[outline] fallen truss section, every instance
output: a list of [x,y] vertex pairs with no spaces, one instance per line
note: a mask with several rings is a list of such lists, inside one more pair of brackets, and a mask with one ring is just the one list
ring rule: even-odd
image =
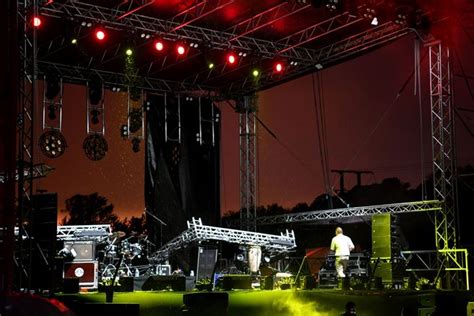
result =
[[192,218],[192,221],[187,221],[188,229],[162,247],[148,259],[153,262],[158,263],[166,261],[172,252],[185,247],[193,243],[212,240],[221,241],[244,245],[254,245],[263,247],[271,253],[279,253],[291,250],[296,247],[295,236],[293,231],[288,231],[284,234],[276,235],[232,229],[203,225],[201,219]]
[[356,207],[352,207],[337,209],[315,211],[298,213],[286,214],[274,216],[266,216],[257,218],[257,225],[264,225],[288,223],[304,222],[327,221],[338,219],[352,218],[357,217],[365,217],[377,214],[387,213],[396,214],[417,212],[424,211],[439,211],[441,208],[441,202],[437,200],[430,200],[428,201],[421,201],[401,203],[380,205]]
[[100,239],[108,236],[112,234],[111,225],[107,224],[101,224],[97,225],[81,225],[59,226],[57,228],[57,239],[60,240],[67,241]]

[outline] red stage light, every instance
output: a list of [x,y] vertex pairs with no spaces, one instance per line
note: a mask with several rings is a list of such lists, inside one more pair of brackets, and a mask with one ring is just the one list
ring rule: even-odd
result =
[[181,55],[183,55],[185,53],[185,49],[183,45],[179,44],[176,49],[178,54]]
[[97,30],[95,34],[96,38],[100,41],[104,40],[106,35],[104,31],[102,30]]
[[283,70],[283,64],[279,62],[275,64],[275,68],[274,66],[276,72],[282,72]]
[[33,25],[34,27],[38,27],[42,24],[42,20],[38,17],[36,15],[33,19]]
[[236,58],[234,54],[232,53],[231,53],[227,55],[227,59],[228,63],[233,64],[236,62]]
[[164,49],[164,45],[163,42],[159,41],[156,41],[155,44],[155,49],[158,51],[162,51]]

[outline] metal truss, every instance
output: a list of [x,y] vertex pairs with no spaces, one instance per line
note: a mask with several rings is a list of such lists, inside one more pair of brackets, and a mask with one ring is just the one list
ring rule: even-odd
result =
[[377,214],[389,213],[394,214],[399,214],[426,211],[439,211],[442,207],[442,202],[435,200],[429,201],[421,201],[401,203],[370,206],[344,208],[338,209],[315,211],[308,212],[287,214],[274,216],[257,217],[257,225],[266,225],[287,223],[310,222],[318,222],[331,221],[339,219],[358,217],[365,217]]
[[432,146],[433,168],[434,198],[444,201],[444,206],[441,212],[437,212],[435,219],[436,231],[436,245],[438,249],[456,248],[456,226],[455,195],[455,163],[453,137],[454,127],[451,101],[452,97],[451,77],[449,56],[450,52],[448,47],[442,45],[440,41],[429,44],[430,84],[431,118],[432,128]]
[[48,16],[59,18],[73,18],[79,20],[83,20],[101,24],[112,29],[125,30],[158,34],[165,34],[165,37],[174,40],[183,40],[191,42],[206,42],[214,49],[226,50],[231,49],[248,52],[259,52],[260,56],[267,58],[272,58],[278,55],[281,57],[294,60],[311,62],[316,54],[314,50],[301,47],[295,47],[288,49],[282,54],[280,52],[288,47],[280,43],[243,36],[233,40],[230,44],[229,40],[236,36],[231,33],[190,25],[177,29],[172,33],[168,32],[178,27],[180,23],[170,21],[144,15],[135,14],[131,14],[119,20],[115,19],[121,10],[103,7],[78,1],[68,0],[65,3],[53,2],[47,4],[49,5],[41,7],[41,13]]
[[[50,172],[54,170],[54,168],[46,164],[42,163],[40,164],[34,164],[32,169],[25,169],[23,170],[24,174],[23,177],[26,178],[32,178],[34,179],[46,177]],[[0,183],[4,183],[7,181],[7,177],[9,175],[4,172],[0,172]],[[16,169],[15,177],[15,181],[19,181],[20,176],[18,171],[20,170]],[[31,176],[29,173],[31,170],[33,173]]]
[[[441,249],[439,250],[426,250],[404,251],[401,252],[402,257],[406,260],[406,272],[422,273],[429,272],[436,273],[438,278],[442,272],[454,272],[453,277],[457,274],[464,274],[461,282],[457,284],[457,289],[461,289],[470,290],[469,278],[468,251],[465,249]],[[458,280],[452,279],[453,283]]]
[[236,107],[239,114],[240,171],[240,228],[250,231],[256,231],[256,211],[258,203],[257,198],[257,136],[256,119],[254,114],[257,110],[257,97],[253,95],[251,96],[245,96],[238,102]]
[[[33,193],[33,178],[35,173],[34,166],[34,115],[38,100],[37,93],[37,38],[36,29],[31,22],[31,16],[36,16],[38,13],[38,5],[37,0],[26,0],[18,5],[17,14],[18,26],[22,37],[19,41],[19,53],[20,57],[19,68],[20,75],[19,86],[19,104],[18,131],[19,137],[17,159],[18,168],[17,171],[18,178],[17,201],[18,205],[17,218],[21,233],[28,236],[31,233],[25,231],[26,227],[23,224],[31,221],[31,200]],[[32,259],[33,242],[31,239],[25,240],[18,238],[17,250],[18,258],[29,258],[26,260],[20,260],[20,271],[25,272],[18,275],[18,286],[29,289],[31,286]]]
[[[433,172],[434,197],[444,202],[441,210],[435,212],[435,238],[439,259],[442,260],[448,288],[460,288],[464,283],[469,284],[468,274],[463,276],[459,267],[462,267],[463,263],[457,254],[466,252],[466,263],[467,261],[467,251],[463,249],[456,249],[457,243],[456,224],[456,175],[454,137],[454,123],[452,105],[452,77],[450,66],[450,49],[439,41],[428,43],[429,55],[430,87],[432,142]],[[463,280],[464,276],[468,279]]]
[[172,252],[185,247],[193,243],[214,240],[243,245],[254,245],[264,247],[270,253],[275,254],[288,251],[296,247],[295,236],[293,231],[287,231],[278,235],[260,233],[210,226],[202,225],[202,220],[193,218],[191,222],[187,222],[188,229],[162,247],[148,259],[158,264],[168,259]]
[[61,226],[57,226],[57,239],[62,241],[85,240],[100,239],[104,237],[112,235],[111,225],[107,224],[101,224],[99,225],[79,225]]
[[[261,71],[261,75],[256,80],[247,76],[239,80],[234,81],[227,87],[221,90],[223,95],[227,94],[236,95],[247,94],[269,88],[279,83],[297,78],[304,74],[308,74],[337,62],[358,54],[362,52],[395,40],[412,32],[409,29],[400,27],[390,22],[386,23],[351,36],[317,50],[309,61],[301,61],[295,66],[291,66],[282,74],[275,74],[272,69],[273,65],[269,65]],[[193,78],[195,83],[199,80]],[[201,76],[204,74],[197,74],[196,76]]]
[[99,80],[104,83],[105,87],[108,88],[119,85],[122,86],[128,86],[128,82],[137,82],[136,88],[150,91],[163,92],[194,91],[213,91],[214,89],[209,86],[203,86],[191,84],[187,84],[184,82],[179,82],[146,77],[138,77],[141,79],[133,81],[135,78],[123,73],[119,73],[87,68],[40,61],[38,64],[38,70],[39,74],[48,74],[52,73],[56,74],[65,81],[71,83],[84,84],[89,81],[94,80]]

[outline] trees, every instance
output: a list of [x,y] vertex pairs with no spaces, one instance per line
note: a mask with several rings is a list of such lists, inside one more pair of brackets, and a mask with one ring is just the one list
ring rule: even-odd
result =
[[96,192],[88,195],[77,194],[66,200],[66,209],[62,211],[68,213],[61,221],[61,225],[78,225],[101,224],[110,224],[115,225],[118,221],[118,217],[113,212],[114,207],[113,204],[108,203],[108,200]]

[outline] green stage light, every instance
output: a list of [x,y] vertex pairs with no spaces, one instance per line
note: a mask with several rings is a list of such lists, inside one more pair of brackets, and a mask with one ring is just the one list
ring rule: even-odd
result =
[[214,63],[210,62],[208,65],[209,70],[210,69],[213,69],[214,67]]
[[71,40],[71,44],[76,45],[78,41],[76,40],[78,39],[74,38]]
[[129,48],[126,50],[126,55],[129,56],[131,56],[133,54],[133,50]]
[[252,73],[252,74],[254,77],[258,77],[260,73],[259,70],[255,69],[254,69]]

